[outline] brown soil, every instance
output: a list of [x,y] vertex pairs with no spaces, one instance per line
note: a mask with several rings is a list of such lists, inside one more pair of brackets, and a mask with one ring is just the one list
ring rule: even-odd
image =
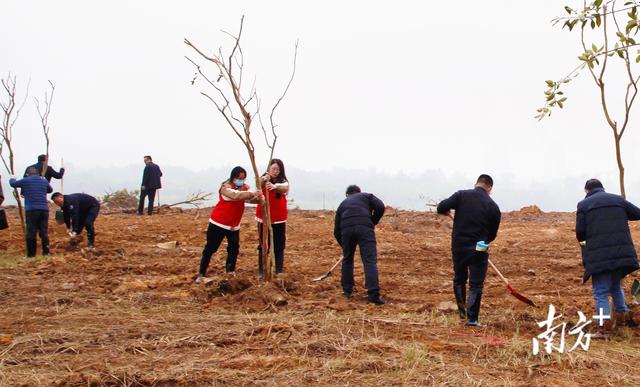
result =
[[[125,214],[102,214],[97,221],[97,251],[91,252],[80,246],[69,246],[63,225],[50,224],[53,258],[29,260],[11,258],[22,254],[16,211],[9,211],[11,228],[0,233],[0,265],[0,385],[209,385],[214,384],[431,385],[640,385],[637,367],[640,363],[639,330],[620,328],[611,341],[592,341],[588,352],[578,349],[571,353],[532,356],[532,338],[543,332],[535,323],[546,318],[548,304],[553,303],[570,326],[577,321],[579,309],[589,316],[593,314],[590,284],[581,285],[582,265],[573,229],[573,213],[545,213],[531,209],[505,214],[498,238],[492,247],[492,259],[517,289],[533,299],[542,308],[534,309],[511,297],[494,273],[488,276],[481,314],[482,329],[464,329],[452,307],[450,244],[451,220],[430,213],[388,210],[377,230],[381,289],[388,304],[378,307],[365,303],[361,262],[356,260],[356,292],[351,300],[343,299],[339,283],[339,268],[323,282],[310,281],[325,272],[342,255],[332,236],[333,212],[293,210],[287,227],[286,275],[270,283],[257,280],[256,231],[251,208],[245,214],[241,236],[241,250],[236,278],[224,275],[224,245],[212,260],[209,284],[193,285],[205,236],[208,210],[165,211],[161,216],[143,217]],[[175,241],[178,247],[169,250],[158,247],[159,243]],[[626,289],[637,275],[633,274],[625,281]],[[631,225],[637,243],[638,226]],[[567,336],[568,348],[576,339]]]

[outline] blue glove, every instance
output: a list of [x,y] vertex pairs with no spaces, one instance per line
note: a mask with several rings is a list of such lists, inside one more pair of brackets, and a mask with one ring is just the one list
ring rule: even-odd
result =
[[484,241],[479,241],[476,243],[476,247],[475,249],[476,251],[485,252],[488,250],[489,246],[489,244]]

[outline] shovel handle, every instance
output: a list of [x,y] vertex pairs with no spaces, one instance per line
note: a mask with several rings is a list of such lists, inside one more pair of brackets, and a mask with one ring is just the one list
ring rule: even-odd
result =
[[509,286],[510,285],[508,281],[497,268],[489,258],[488,261],[489,264],[495,272],[501,279],[505,284]]
[[329,273],[333,271],[344,259],[344,257],[341,257],[331,268],[329,271]]

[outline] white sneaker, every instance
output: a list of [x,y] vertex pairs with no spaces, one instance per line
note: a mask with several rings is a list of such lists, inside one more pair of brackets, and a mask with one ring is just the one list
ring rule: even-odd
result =
[[194,283],[195,281],[195,284],[200,284],[202,281],[204,277],[201,276],[201,275],[197,275],[199,276],[195,279]]

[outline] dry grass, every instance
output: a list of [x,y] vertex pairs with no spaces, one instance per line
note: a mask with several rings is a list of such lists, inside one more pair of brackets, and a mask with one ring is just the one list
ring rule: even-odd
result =
[[[230,279],[221,272],[221,252],[212,261],[210,286],[192,285],[204,231],[189,212],[148,219],[115,215],[100,217],[97,255],[77,251],[63,252],[64,245],[53,245],[58,255],[46,260],[24,261],[9,253],[1,255],[0,279],[0,385],[238,385],[437,385],[460,386],[497,385],[640,385],[640,377],[633,369],[640,361],[638,330],[621,329],[611,342],[593,341],[588,352],[578,351],[568,354],[531,354],[531,339],[540,332],[535,323],[546,318],[546,309],[529,309],[505,293],[503,284],[489,276],[481,316],[485,328],[464,329],[455,311],[441,312],[434,305],[451,299],[447,223],[430,215],[401,211],[380,225],[379,238],[381,285],[389,303],[382,307],[368,306],[357,292],[351,301],[342,300],[336,276],[316,284],[310,281],[333,263],[338,253],[330,234],[331,216],[323,212],[294,212],[288,232],[288,276],[274,283],[260,283],[254,273],[255,231],[245,219],[238,276]],[[507,214],[499,243],[508,250],[495,253],[495,261],[511,280],[543,306],[552,301],[570,322],[578,309],[590,311],[590,289],[580,286],[572,272],[576,251],[566,247],[571,237],[571,217],[555,215],[529,222]],[[174,238],[181,242],[175,252],[159,251],[154,244]],[[525,246],[517,242],[526,232],[537,237]],[[361,265],[357,262],[355,283],[362,284]],[[17,245],[19,236],[12,234],[2,242]],[[406,232],[414,221],[421,229]],[[52,240],[61,240],[53,227]],[[544,259],[529,259],[533,252]],[[553,227],[559,232],[542,232]],[[526,274],[530,267],[536,275]]]

